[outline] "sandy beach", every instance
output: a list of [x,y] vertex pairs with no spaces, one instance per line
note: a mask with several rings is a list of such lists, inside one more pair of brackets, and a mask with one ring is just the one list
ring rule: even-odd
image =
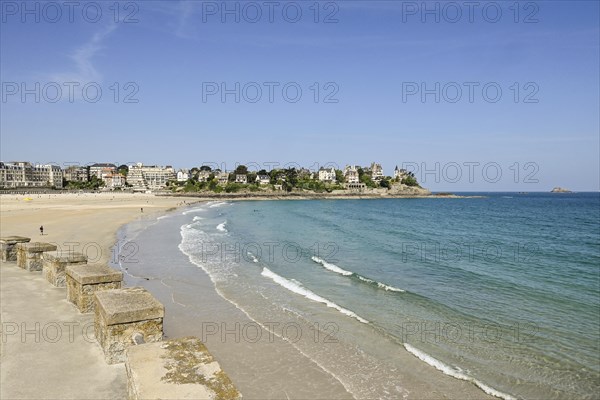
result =
[[[107,262],[110,258],[110,251],[115,241],[115,234],[122,225],[141,218],[148,218],[179,206],[185,202],[189,204],[198,200],[185,198],[159,197],[147,194],[113,193],[100,193],[96,194],[86,193],[69,193],[65,194],[0,195],[0,232],[1,236],[16,235],[31,237],[33,241],[51,242],[58,245],[61,250],[85,251],[92,262]],[[44,235],[40,235],[39,226],[44,226]]]
[[[121,399],[127,396],[125,368],[123,364],[107,365],[93,335],[93,314],[81,314],[66,300],[64,288],[54,288],[41,275],[20,269],[12,262],[1,265],[1,305],[2,339],[0,343],[0,398],[23,399]],[[107,263],[119,226],[140,218],[146,218],[175,208],[185,200],[166,197],[159,198],[144,194],[103,194],[52,194],[23,196],[11,195],[0,195],[0,236],[17,235],[31,237],[32,241],[52,242],[61,248],[87,253],[92,262]],[[44,236],[39,233],[40,225],[44,225]]]

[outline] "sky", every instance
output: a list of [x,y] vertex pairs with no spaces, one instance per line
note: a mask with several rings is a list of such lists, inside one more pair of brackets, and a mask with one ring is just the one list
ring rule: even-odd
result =
[[387,176],[397,167],[412,170],[422,185],[434,191],[547,191],[558,185],[577,191],[600,191],[600,9],[598,1],[380,1],[160,1],[22,2],[1,0],[0,75],[2,85],[0,117],[0,160],[66,165],[111,162],[118,165],[138,162],[187,168],[208,164],[230,170],[243,163],[252,170],[299,166],[315,170],[322,166],[381,163]]

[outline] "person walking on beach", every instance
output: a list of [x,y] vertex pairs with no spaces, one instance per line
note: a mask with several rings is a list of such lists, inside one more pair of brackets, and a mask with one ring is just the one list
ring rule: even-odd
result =
[[43,226],[40,226],[39,231],[40,229],[40,235],[43,235],[43,230],[44,230]]
[[141,213],[143,213],[143,206],[141,209]]

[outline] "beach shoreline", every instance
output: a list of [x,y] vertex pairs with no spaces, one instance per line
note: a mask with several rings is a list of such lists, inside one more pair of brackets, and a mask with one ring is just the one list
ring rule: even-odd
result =
[[[17,235],[31,237],[32,241],[54,242],[60,249],[83,252],[88,255],[90,263],[114,263],[114,249],[118,249],[118,235],[121,229],[136,221],[153,221],[163,215],[200,202],[215,200],[186,196],[159,196],[144,194],[110,193],[93,194],[34,194],[27,198],[16,195],[1,195],[0,236]],[[259,344],[240,343],[236,345],[247,352],[244,360],[231,355],[237,352],[231,343],[221,343],[217,340],[207,345],[212,352],[215,348],[217,359],[222,354],[226,359],[221,363],[226,371],[234,370],[233,379],[241,370],[252,368],[256,358],[264,356],[263,365],[268,365],[278,358],[278,354],[290,354],[289,344],[281,340]],[[425,394],[439,383],[445,394],[439,393],[440,397],[462,394],[470,398],[483,398],[487,395],[469,383],[458,381],[442,374],[431,382],[423,382],[411,372],[406,377],[410,381],[414,380],[413,388],[419,388],[416,393]],[[295,395],[305,396],[313,389],[309,387],[303,388],[307,382],[326,382],[331,389],[329,395],[341,397],[353,397],[336,377],[317,363],[297,368],[306,378],[306,382],[297,382]],[[165,334],[175,336],[198,333],[198,329],[186,331],[193,326],[181,322],[182,313],[167,313],[165,324]],[[156,281],[130,281],[125,284],[147,287],[162,302],[169,306],[172,295]],[[15,353],[22,344],[9,342],[6,346],[16,347],[2,353],[12,354],[11,365],[26,368],[26,360],[21,360]],[[217,292],[206,275],[204,289],[214,292],[213,304],[231,309],[232,305],[221,299],[215,300]],[[252,319],[238,306],[235,315],[231,315],[230,323],[240,322],[252,323]],[[406,354],[409,363],[418,366],[417,371],[438,374],[430,367]],[[37,398],[45,398],[44,385],[26,382]],[[296,349],[294,357],[299,365],[304,358],[312,359]],[[204,318],[209,321],[216,318],[214,310],[209,308]],[[265,380],[265,385],[272,377],[269,373],[253,378]],[[240,198],[237,200],[276,200],[272,198]],[[282,391],[269,393],[269,398],[281,396]],[[197,300],[203,300],[207,292],[197,293]],[[44,234],[40,235],[38,228],[40,224],[44,225]],[[56,291],[49,284],[43,291]],[[202,276],[203,271],[199,269],[193,272]],[[10,264],[2,268],[11,268]],[[282,377],[287,373],[283,369]],[[68,357],[64,362],[69,364]]]
[[[117,233],[121,227],[138,219],[147,218],[154,218],[161,214],[201,200],[184,198],[160,197],[150,194],[112,193],[54,193],[25,195],[5,194],[0,195],[0,236],[18,235],[30,237],[32,241],[49,242],[59,246],[58,250],[64,250],[87,253],[90,263],[107,263],[111,257],[111,251],[116,243]],[[40,226],[44,227],[43,235],[40,234]]]

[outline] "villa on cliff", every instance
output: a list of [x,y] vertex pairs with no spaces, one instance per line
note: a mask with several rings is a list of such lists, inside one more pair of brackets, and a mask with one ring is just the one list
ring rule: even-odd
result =
[[371,173],[371,178],[374,182],[378,182],[382,180],[384,176],[382,167],[380,164],[373,162],[370,167]]
[[270,179],[269,175],[257,175],[255,182],[259,183],[259,185],[267,185],[270,183]]
[[325,168],[321,167],[318,173],[318,177],[319,181],[326,182],[334,182],[336,181],[336,177],[335,170],[333,167],[329,168]]
[[247,184],[247,175],[245,174],[236,174],[235,181],[235,183],[246,184]]
[[395,178],[401,181],[401,180],[407,176],[408,176],[408,171],[405,169],[399,169],[398,166],[396,166],[394,172],[394,178]]
[[359,183],[359,179],[358,168],[356,165],[347,165],[345,168],[344,172],[344,176],[346,183],[352,183],[350,184]]

